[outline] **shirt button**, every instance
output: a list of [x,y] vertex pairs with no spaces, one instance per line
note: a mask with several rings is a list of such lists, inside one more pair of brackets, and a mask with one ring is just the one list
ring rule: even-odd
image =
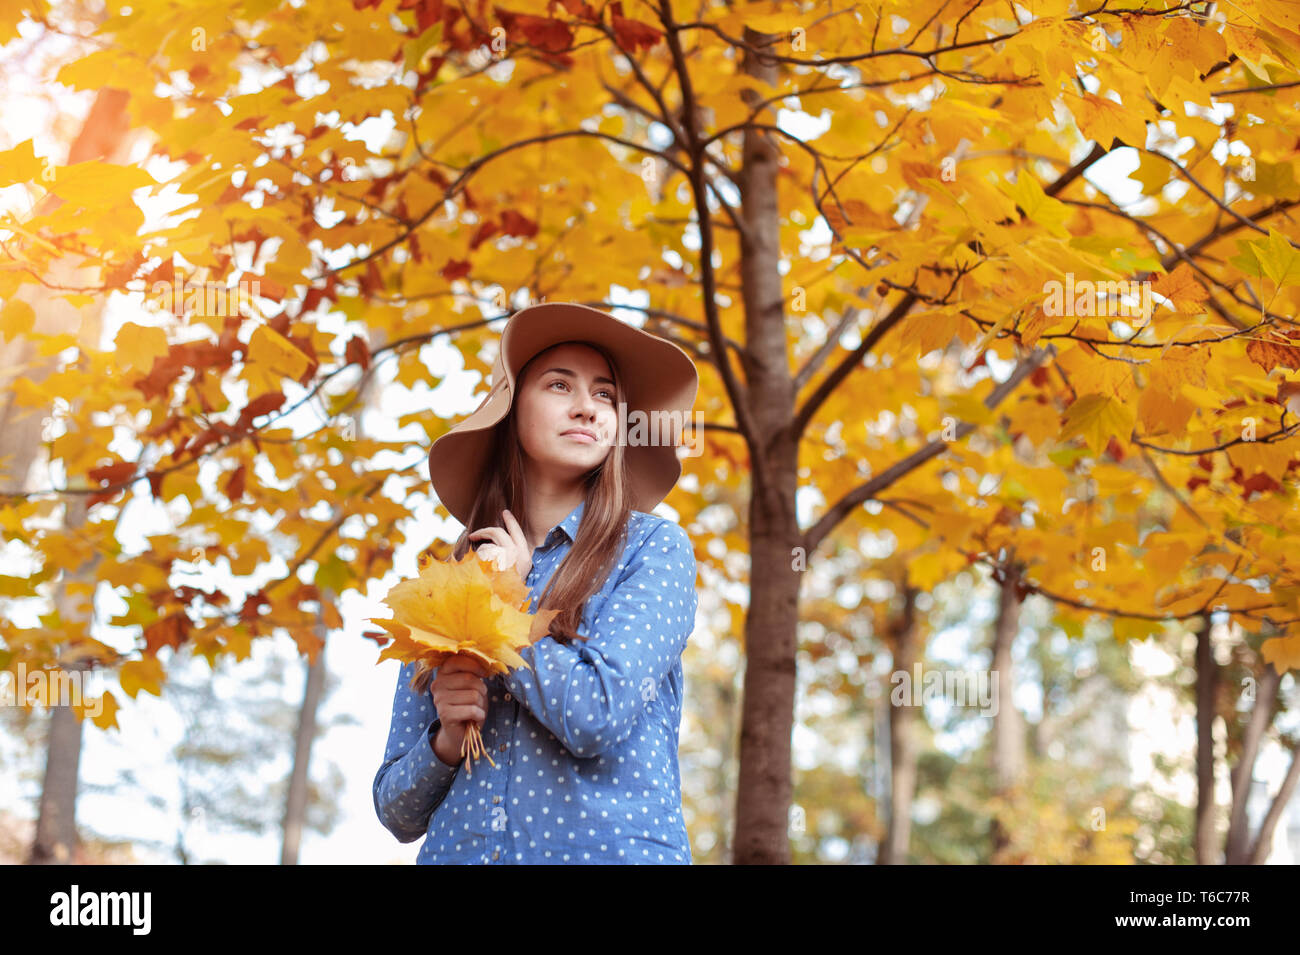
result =
[[506,693],[504,697],[506,701],[510,701],[512,698],[510,693]]
[[495,804],[499,804],[501,800],[501,796],[494,796],[493,799],[493,803]]
[[499,748],[499,751],[503,753],[506,752],[507,748],[507,744],[501,744]]
[[499,857],[499,850],[494,850],[492,857],[493,860],[497,860]]

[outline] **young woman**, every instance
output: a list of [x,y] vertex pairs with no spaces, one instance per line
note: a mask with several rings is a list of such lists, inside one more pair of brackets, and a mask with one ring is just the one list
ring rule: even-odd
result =
[[[517,569],[530,589],[533,609],[559,609],[547,635],[520,653],[530,666],[489,677],[479,662],[456,656],[433,671],[406,664],[398,675],[387,747],[372,788],[379,821],[402,843],[424,837],[418,863],[691,863],[691,851],[682,815],[678,748],[683,686],[681,656],[695,623],[696,568],[691,540],[678,524],[650,513],[681,476],[674,435],[629,426],[624,415],[683,422],[694,403],[698,381],[692,360],[681,348],[595,309],[568,303],[544,303],[516,312],[504,331],[489,393],[475,412],[434,443],[429,456],[430,477],[443,505],[466,527],[451,552],[458,560],[474,545],[479,556]],[[470,723],[478,725],[488,755],[466,769],[459,752]]]

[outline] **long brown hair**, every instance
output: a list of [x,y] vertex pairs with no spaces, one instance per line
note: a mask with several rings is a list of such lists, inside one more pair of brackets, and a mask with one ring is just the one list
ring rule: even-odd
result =
[[[586,476],[583,516],[572,546],[540,597],[528,609],[559,609],[547,634],[564,645],[584,637],[577,632],[587,600],[600,590],[624,549],[631,510],[630,482],[626,454],[620,431],[604,461]],[[501,512],[508,508],[524,528],[529,526],[526,510],[526,471],[516,423],[520,393],[538,353],[525,364],[516,379],[518,387],[507,416],[495,426],[492,454],[467,525],[453,547],[449,559],[460,560],[471,549],[470,530],[488,526],[501,526]],[[588,342],[575,342],[602,353],[612,372],[616,406],[626,400],[620,373],[613,359],[603,348]],[[433,669],[419,664],[411,684],[414,692],[425,693],[432,679]]]

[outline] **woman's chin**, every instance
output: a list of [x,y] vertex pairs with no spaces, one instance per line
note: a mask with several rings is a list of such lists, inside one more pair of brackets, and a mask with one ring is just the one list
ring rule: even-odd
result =
[[607,450],[603,453],[589,453],[583,454],[570,452],[566,455],[553,458],[544,464],[545,469],[563,480],[576,480],[586,476],[593,470],[603,463],[607,454]]
[[589,466],[593,466],[603,460],[609,451],[608,446],[577,441],[573,441],[561,448],[560,456],[566,461],[587,463]]

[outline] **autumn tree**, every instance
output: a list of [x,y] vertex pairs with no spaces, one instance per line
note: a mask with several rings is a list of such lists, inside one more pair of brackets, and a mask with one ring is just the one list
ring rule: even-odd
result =
[[[79,402],[78,396],[50,396],[36,407],[24,407],[16,400],[18,382],[41,383],[59,364],[54,352],[38,347],[35,338],[8,335],[0,346],[0,487],[12,493],[27,488],[33,464],[44,464],[41,453],[46,433],[57,427],[58,409]],[[77,856],[76,807],[82,739],[82,717],[69,705],[51,701],[45,752],[44,784],[40,795],[35,837],[27,858],[35,863],[68,862]],[[60,287],[94,280],[99,269],[71,250],[65,255],[52,259],[42,281],[27,284],[4,301],[8,321],[32,325],[44,335],[55,335],[88,347],[97,347],[106,295],[83,296],[75,303],[59,294]],[[140,135],[127,127],[125,91],[110,88],[89,95],[88,110],[69,136],[65,164],[123,163]],[[56,615],[75,634],[88,628],[89,615],[80,596],[95,587],[96,567],[92,561],[67,567],[55,586]],[[43,646],[36,654],[44,665],[66,674],[86,672],[77,638],[65,642],[52,630],[43,634]],[[57,57],[39,35],[5,58],[4,69],[41,75]],[[76,534],[86,517],[85,498],[73,497],[62,517],[68,530]],[[65,198],[46,192],[31,209],[21,209],[19,215],[41,217],[65,205]],[[0,596],[20,597],[29,594],[31,581],[7,579]],[[70,120],[53,107],[46,116],[56,132]],[[41,175],[49,178],[54,165],[45,163]],[[0,649],[0,661],[9,662],[10,652]],[[110,725],[113,716],[100,714],[104,725]],[[56,96],[46,93],[51,107],[57,102]]]
[[[452,337],[467,370],[487,373],[489,322],[542,297],[620,307],[697,357],[706,447],[667,502],[691,522],[718,483],[744,489],[732,524],[749,557],[734,861],[789,861],[790,755],[802,573],[824,553],[865,528],[935,545],[908,565],[910,584],[925,590],[971,562],[1002,567],[1014,553],[1019,592],[1051,598],[1063,629],[1106,614],[1123,640],[1218,608],[1245,629],[1276,628],[1260,652],[1279,672],[1300,663],[1300,588],[1293,549],[1300,266],[1294,241],[1300,12],[1284,0],[1143,3],[1114,10],[1086,0],[1037,0],[1028,7],[975,0],[886,1],[869,8],[794,3],[548,2],[445,4],[439,0],[239,4],[200,8],[164,1],[110,2],[92,52],[66,65],[58,79],[76,89],[112,82],[128,92],[130,125],[151,131],[156,155],[143,169],[96,161],[48,168],[26,143],[0,157],[4,180],[66,201],[38,217],[0,220],[9,267],[0,272],[0,334],[77,352],[43,382],[18,381],[14,400],[38,408],[59,395],[81,395],[50,486],[7,495],[2,527],[50,574],[71,555],[106,555],[100,578],[126,599],[140,645],[118,672],[125,683],[160,669],[165,648],[238,655],[277,630],[304,635],[335,594],[384,572],[405,532],[411,494],[428,490],[422,454],[448,424],[429,413],[406,416],[415,433],[343,438],[336,424],[361,373],[382,364],[386,383],[418,389],[428,343]],[[41,334],[14,301],[71,252],[96,264],[97,276],[57,287],[67,301],[121,291],[150,311],[118,330],[113,351]],[[297,549],[282,573],[235,606],[225,593],[171,584],[170,572],[196,542],[249,576],[271,558],[249,527],[254,512],[272,513]],[[124,554],[113,529],[145,499],[186,504],[175,533]],[[18,4],[0,18],[0,41],[22,20],[76,32],[42,4]],[[41,524],[88,483],[88,523],[74,533]],[[5,624],[4,644],[36,657],[43,638]],[[166,192],[186,205],[148,219],[136,200]],[[795,504],[805,490],[824,502],[807,522]],[[196,481],[201,461],[223,472],[215,489]],[[925,513],[926,530],[880,501]],[[317,407],[324,424],[300,427],[303,408]]]

